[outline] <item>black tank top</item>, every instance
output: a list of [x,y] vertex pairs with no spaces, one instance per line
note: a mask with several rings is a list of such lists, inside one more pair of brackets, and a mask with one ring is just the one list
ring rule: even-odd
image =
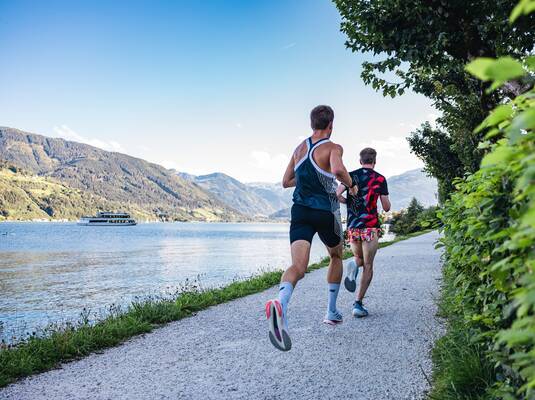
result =
[[306,207],[334,212],[339,210],[339,203],[336,196],[336,177],[332,174],[320,168],[315,162],[313,158],[313,153],[316,148],[325,143],[330,142],[328,138],[322,139],[315,143],[312,143],[312,138],[306,140],[308,150],[306,154],[296,165],[294,169],[296,181],[296,187],[293,194],[293,202]]

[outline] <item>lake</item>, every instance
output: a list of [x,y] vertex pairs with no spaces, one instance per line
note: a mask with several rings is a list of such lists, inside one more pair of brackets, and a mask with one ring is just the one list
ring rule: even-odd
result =
[[[225,284],[236,278],[242,278],[264,269],[275,269],[286,267],[290,261],[288,233],[289,224],[249,223],[157,223],[142,224],[132,227],[111,227],[79,226],[74,223],[25,223],[5,222],[0,224],[0,339],[9,342],[24,333],[33,331],[50,323],[77,320],[84,307],[92,312],[92,318],[104,315],[111,304],[127,305],[136,297],[175,291],[186,279],[199,279],[203,286],[214,286]],[[320,260],[327,253],[319,240],[315,240],[312,249],[311,262]]]

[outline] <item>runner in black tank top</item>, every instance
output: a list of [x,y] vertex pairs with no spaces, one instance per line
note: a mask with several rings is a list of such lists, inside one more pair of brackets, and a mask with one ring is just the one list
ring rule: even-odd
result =
[[292,261],[292,266],[286,270],[282,277],[278,299],[270,300],[266,303],[266,316],[268,320],[270,341],[278,349],[284,351],[290,350],[291,346],[286,316],[288,304],[295,285],[304,275],[308,265],[312,239],[316,233],[327,247],[330,258],[328,274],[329,294],[328,310],[324,322],[331,324],[342,322],[342,317],[336,308],[336,300],[342,275],[342,229],[340,219],[339,203],[336,194],[336,179],[348,186],[351,193],[356,194],[357,189],[342,162],[343,149],[330,141],[334,116],[332,109],[327,106],[317,106],[311,113],[312,136],[300,144],[294,152],[283,178],[283,187],[295,187],[291,215],[290,237]]

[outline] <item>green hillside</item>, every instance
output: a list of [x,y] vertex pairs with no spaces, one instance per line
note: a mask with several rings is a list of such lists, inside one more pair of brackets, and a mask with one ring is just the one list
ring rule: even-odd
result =
[[[243,215],[197,185],[156,164],[120,153],[110,152],[85,144],[33,134],[10,128],[0,127],[0,159],[42,178],[41,182],[58,182],[66,188],[72,188],[70,192],[55,190],[53,195],[44,188],[33,190],[48,202],[57,202],[55,210],[59,214],[59,209],[65,206],[62,215],[78,215],[85,212],[83,208],[88,209],[96,209],[93,202],[106,200],[115,204],[115,208],[134,210],[153,219],[187,221],[191,220],[210,221],[245,220]],[[22,199],[20,191],[16,196],[11,190],[9,205],[21,215],[49,214],[45,205],[41,202],[38,207],[41,211],[30,208],[23,211],[19,204]],[[72,189],[80,190],[83,195],[74,195]],[[74,196],[71,204],[66,199]],[[72,209],[68,214],[66,209]]]
[[100,210],[124,210],[129,212],[137,219],[144,220],[152,218],[148,213],[131,204],[119,204],[79,190],[70,188],[50,178],[36,176],[15,166],[0,162],[0,220],[62,219],[76,220],[83,215],[91,215]]

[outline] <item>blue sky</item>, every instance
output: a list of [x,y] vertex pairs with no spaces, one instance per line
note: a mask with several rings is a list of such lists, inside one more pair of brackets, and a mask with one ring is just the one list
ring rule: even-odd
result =
[[409,151],[404,139],[415,126],[427,119],[433,119],[435,112],[426,98],[411,93],[395,100],[384,98],[360,81],[361,62],[370,57],[345,50],[343,34],[339,32],[340,17],[334,5],[328,0],[204,1],[46,1],[0,0],[0,126],[9,126],[49,136],[63,137],[126,153],[184,171],[197,174],[222,171],[244,181],[279,181],[292,151],[301,139],[310,134],[308,113],[316,104],[330,104],[335,110],[335,129],[332,139],[345,147],[345,162],[349,168],[357,168],[358,152],[365,145],[375,146],[379,152],[377,169],[388,176],[422,165]]

